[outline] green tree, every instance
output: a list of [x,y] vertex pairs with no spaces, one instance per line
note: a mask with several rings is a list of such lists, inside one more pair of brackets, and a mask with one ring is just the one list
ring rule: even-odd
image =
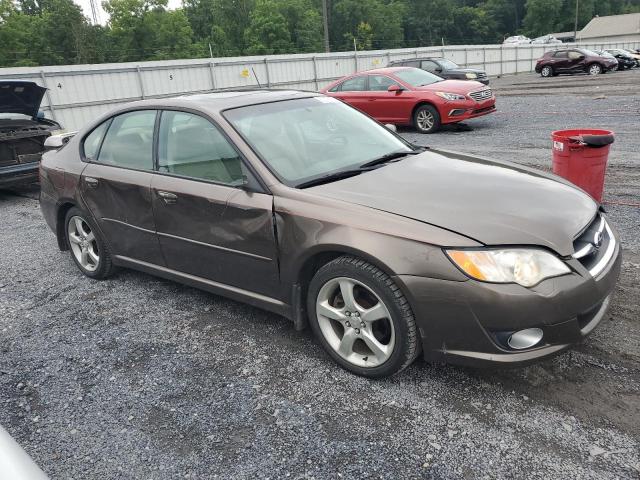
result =
[[278,10],[276,0],[258,0],[252,13],[251,13],[249,25],[245,32],[246,53],[251,54],[273,54],[288,53],[293,51],[293,45],[286,18]]
[[531,37],[535,37],[555,32],[558,26],[558,22],[562,8],[562,0],[527,0],[526,6],[527,10],[523,23],[524,32]]

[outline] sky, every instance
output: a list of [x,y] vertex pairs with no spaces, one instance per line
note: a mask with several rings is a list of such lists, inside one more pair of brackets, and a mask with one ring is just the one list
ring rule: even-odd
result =
[[[85,15],[90,19],[92,19],[92,14],[90,4],[90,0],[73,0],[82,7]],[[98,7],[98,19],[100,24],[106,24],[108,20],[108,16],[106,12],[102,9],[102,0],[96,0]],[[168,5],[169,9],[174,9],[180,7],[181,3],[181,0],[169,0]]]

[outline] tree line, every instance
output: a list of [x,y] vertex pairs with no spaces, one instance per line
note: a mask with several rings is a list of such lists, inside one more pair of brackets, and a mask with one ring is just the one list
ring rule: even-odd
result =
[[[101,5],[110,17],[105,25],[93,25],[73,0],[0,0],[0,67],[118,62],[208,57],[319,52],[324,51],[322,0],[183,0],[180,9],[167,9],[167,0],[107,0]],[[327,0],[330,50],[336,51],[418,47],[435,45],[499,43],[508,35],[524,34],[532,37],[554,32],[574,30],[575,0]],[[578,29],[595,16],[640,12],[640,0],[579,0]]]

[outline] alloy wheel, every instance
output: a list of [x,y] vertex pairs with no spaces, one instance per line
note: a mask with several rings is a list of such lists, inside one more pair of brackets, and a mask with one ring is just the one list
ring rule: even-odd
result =
[[430,130],[434,126],[435,120],[433,113],[425,109],[418,112],[416,120],[420,129],[425,130]]
[[75,258],[82,268],[90,272],[94,272],[98,267],[100,258],[96,238],[87,222],[81,216],[74,216],[69,219],[67,230],[68,237],[70,246]]
[[379,296],[363,283],[349,277],[338,277],[327,281],[320,290],[316,300],[316,311],[319,327],[326,341],[337,354],[351,364],[361,367],[376,367],[387,361],[394,351],[395,343],[395,331],[389,310]]
[[551,67],[547,66],[546,66],[542,69],[541,73],[543,77],[547,77],[551,76],[552,72],[552,71]]
[[589,69],[589,74],[592,75],[596,75],[600,74],[602,70],[600,66],[601,65],[595,64],[593,65],[591,65]]

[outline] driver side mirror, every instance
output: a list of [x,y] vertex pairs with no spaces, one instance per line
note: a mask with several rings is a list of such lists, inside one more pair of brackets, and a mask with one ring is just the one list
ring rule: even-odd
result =
[[394,84],[395,85],[390,85],[387,90],[390,92],[400,93],[404,90],[400,85]]
[[442,72],[442,68],[440,67],[438,67],[434,69],[435,74],[436,73],[440,73]]

